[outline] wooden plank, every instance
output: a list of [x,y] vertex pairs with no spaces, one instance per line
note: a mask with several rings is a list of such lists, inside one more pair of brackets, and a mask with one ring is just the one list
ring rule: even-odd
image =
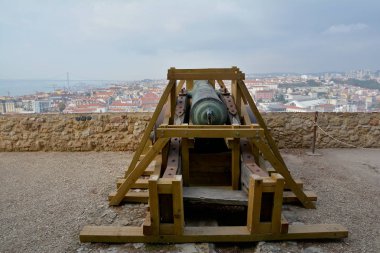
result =
[[149,189],[149,206],[151,225],[151,232],[154,236],[159,234],[160,224],[159,202],[158,197],[158,180],[159,176],[155,175],[150,177],[148,189]]
[[169,124],[173,124],[175,115],[176,105],[176,101],[177,97],[176,92],[176,87],[177,86],[173,85],[171,90],[169,98],[170,110],[170,117]]
[[[135,203],[148,203],[149,195],[148,191],[144,191],[138,192],[130,191],[123,197],[122,202]],[[116,195],[116,192],[111,192],[108,197],[109,201]]]
[[219,85],[221,89],[226,89],[226,87],[223,81],[224,80],[217,80],[217,82]]
[[180,153],[180,148],[181,138],[175,137],[170,139],[169,148],[168,154],[166,167],[163,173],[163,178],[170,178],[174,177],[177,173],[180,167],[180,158],[181,160]]
[[208,80],[209,84],[215,89],[215,80]]
[[147,212],[146,215],[143,225],[142,224],[143,230],[143,234],[146,235],[152,235],[153,233],[152,227],[151,224],[150,212]]
[[[136,165],[141,154],[142,153],[147,141],[149,140],[150,134],[154,127],[156,122],[171,91],[175,84],[175,81],[169,81],[169,82],[162,95],[149,123],[145,130],[139,145],[135,152],[132,160],[129,166],[126,174],[129,174],[136,166]],[[126,179],[128,175],[125,176]]]
[[161,194],[172,194],[173,192],[173,188],[172,184],[173,178],[159,178],[158,183],[158,193]]
[[183,79],[190,80],[207,80],[211,79],[218,80],[241,80],[245,78],[245,75],[242,73],[233,73],[218,72],[214,73],[173,73],[172,75],[168,76],[168,80],[179,80]]
[[[310,201],[306,195],[303,191],[296,183],[292,177],[289,171],[277,158],[272,152],[272,151],[268,145],[269,144],[266,144],[264,140],[253,139],[254,144],[260,149],[264,156],[264,158],[270,162],[277,172],[281,174],[284,178],[286,183],[292,191],[297,197],[304,206],[306,205],[309,208],[315,207],[314,203]],[[307,204],[307,203],[311,203],[312,204]]]
[[178,95],[181,91],[184,85],[185,81],[186,80],[179,80],[178,85],[176,87],[176,93],[177,97]]
[[182,138],[181,153],[181,167],[182,171],[183,183],[184,186],[188,186],[189,184],[190,177],[189,164],[190,163],[189,158],[189,139],[187,138]]
[[[147,189],[148,187],[148,179],[139,179],[141,178],[137,179],[135,183],[133,184],[131,188],[134,189],[138,188],[143,189]],[[117,182],[117,188],[125,181],[124,177],[123,179],[118,179]]]
[[281,213],[282,209],[283,195],[284,182],[284,178],[279,174],[276,173],[271,175],[271,177],[276,183],[274,191],[274,199],[272,213],[272,230],[271,232],[275,234],[277,233],[281,233],[282,221]]
[[[293,192],[289,191],[284,191],[283,194],[283,203],[300,203],[299,199],[298,198]],[[304,191],[305,194],[309,201],[317,201],[317,196],[314,192],[310,191]]]
[[240,139],[238,138],[234,138],[232,142],[232,169],[231,167],[232,189],[235,190],[239,190],[240,176]]
[[[238,83],[239,88],[242,95],[247,101],[250,108],[254,114],[259,124],[264,130],[265,137],[268,142],[271,153],[273,152],[274,157],[280,162],[280,166],[275,166],[272,164],[274,168],[283,176],[284,176],[285,180],[291,189],[296,195],[302,203],[304,207],[309,208],[316,208],[313,202],[309,201],[303,193],[303,191],[299,188],[291,177],[288,169],[278,149],[276,144],[271,135],[265,123],[265,122],[257,108],[246,86],[243,81],[239,80]],[[281,172],[276,169],[281,168]]]
[[242,191],[235,191],[228,187],[183,187],[183,201],[196,204],[199,203],[215,204],[228,205],[242,205],[246,206],[248,202],[246,193]]
[[239,115],[243,115],[241,113],[241,106],[239,106],[240,105],[242,104],[242,98],[240,90],[237,83],[237,80],[232,80],[231,83],[231,89],[232,95],[234,99],[235,103],[235,105],[238,105],[237,110]]
[[131,187],[136,181],[143,173],[146,168],[153,159],[161,150],[166,144],[167,143],[169,139],[165,138],[161,139],[158,139],[155,143],[152,148],[146,155],[142,161],[131,171],[130,172],[123,184],[121,184],[117,191],[116,195],[113,197],[109,203],[111,205],[119,205],[121,201],[124,197]]
[[284,234],[288,233],[289,228],[289,224],[285,217],[282,214],[281,216],[281,233]]
[[262,190],[263,182],[262,177],[256,175],[252,175],[250,179],[250,184],[248,198],[247,222],[247,228],[250,232],[252,234],[260,232],[259,230],[261,206],[262,194]]
[[186,88],[189,92],[190,91],[193,89],[193,80],[186,80]]
[[233,73],[236,71],[241,71],[235,66],[234,66],[230,68],[210,68],[192,69],[179,69],[172,67],[168,70],[168,73],[201,73],[206,74],[223,72],[224,73]]
[[190,138],[196,138],[194,137],[203,138],[245,138],[243,137],[251,138],[256,136],[258,132],[263,131],[259,129],[235,129],[221,128],[217,127],[211,128],[201,128],[197,129],[191,128],[187,129],[179,128],[161,128],[161,127],[157,129],[157,135],[162,138],[171,138],[175,137]]
[[142,227],[125,227],[103,226],[86,226],[80,231],[80,242],[91,242],[124,243],[134,242],[153,243],[175,243],[198,242],[241,242],[264,241],[289,240],[322,239],[336,239],[345,238],[349,235],[347,229],[341,225],[337,224],[316,224],[312,225],[289,225],[289,229],[288,233],[280,234],[251,234],[245,226],[211,227],[185,227],[183,235],[171,235],[149,236],[144,236]]
[[182,235],[183,234],[184,226],[184,214],[183,197],[182,176],[178,175],[172,182],[173,192],[173,208],[174,228],[174,234],[178,235]]
[[234,80],[238,79],[241,80],[245,79],[245,74],[240,71],[237,67],[225,68],[203,69],[181,69],[169,68],[167,78],[169,80],[180,80],[184,79],[189,80]]
[[174,233],[174,224],[166,223],[161,223],[160,226],[159,235],[173,235]]
[[[183,196],[185,202],[198,203],[202,202],[229,205],[241,205],[248,206],[248,199],[247,194],[243,191],[233,191],[228,187],[219,187],[184,187],[184,191]],[[144,203],[148,203],[149,195],[148,191],[138,192],[131,192],[131,191],[126,194],[122,200],[122,202]],[[283,194],[283,203],[291,204],[292,203],[300,203],[298,199],[294,193],[286,190]],[[306,196],[308,197],[310,201],[317,201],[317,196],[314,192],[310,191],[305,191]],[[108,198],[111,199],[117,193],[111,193]]]

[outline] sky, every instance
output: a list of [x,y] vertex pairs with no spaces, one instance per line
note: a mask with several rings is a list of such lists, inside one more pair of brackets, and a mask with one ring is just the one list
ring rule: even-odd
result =
[[130,0],[0,0],[0,79],[66,78],[66,72],[79,79],[133,80],[148,78],[165,78],[168,68],[208,68],[237,66],[245,73],[294,72],[301,73],[332,71],[348,71],[354,69],[380,70],[380,0],[276,0],[218,1]]

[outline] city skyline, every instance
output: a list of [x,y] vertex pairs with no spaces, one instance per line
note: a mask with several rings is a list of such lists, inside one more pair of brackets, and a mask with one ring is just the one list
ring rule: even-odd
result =
[[375,70],[379,69],[380,20],[376,17],[380,3],[373,1],[295,1],[219,1],[210,3],[198,1],[63,1],[0,1],[0,79],[33,79],[53,76],[59,73],[69,71],[87,79],[103,80],[107,79],[120,80],[136,80],[146,78],[161,78],[169,67],[174,66],[179,68],[228,67],[237,65],[247,73],[291,72],[302,73],[334,71],[347,71],[360,68]]

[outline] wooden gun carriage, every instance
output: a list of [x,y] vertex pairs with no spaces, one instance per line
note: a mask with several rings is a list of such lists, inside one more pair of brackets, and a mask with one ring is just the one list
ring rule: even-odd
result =
[[[149,203],[144,224],[139,227],[119,226],[85,226],[80,233],[80,241],[85,242],[174,242],[244,242],[266,240],[284,240],[330,238],[343,238],[348,236],[347,229],[338,224],[317,224],[311,225],[289,224],[281,213],[283,203],[297,202],[307,208],[315,208],[316,195],[312,192],[304,191],[302,181],[293,179],[277,147],[244,82],[245,76],[237,67],[210,69],[181,69],[169,68],[167,77],[169,81],[155,110],[124,177],[117,181],[117,191],[109,195],[109,204],[113,206],[128,202],[138,202]],[[212,225],[204,226],[192,223],[193,219],[204,219],[217,219]],[[193,109],[198,102],[203,104],[197,109]],[[226,86],[228,81],[231,86],[230,91]],[[218,122],[218,117],[224,118]],[[196,111],[195,117],[191,112]]]

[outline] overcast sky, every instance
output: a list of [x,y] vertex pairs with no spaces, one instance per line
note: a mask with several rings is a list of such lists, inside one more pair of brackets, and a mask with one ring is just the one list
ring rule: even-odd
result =
[[247,73],[280,72],[301,72],[343,71],[362,68],[376,70],[380,68],[380,0],[299,0],[203,1],[199,0],[183,1],[167,1],[87,0],[34,1],[0,0],[0,78],[62,78],[67,71],[77,78],[90,79],[133,79],[165,77],[167,69],[172,66],[179,68],[223,67],[237,66]]

